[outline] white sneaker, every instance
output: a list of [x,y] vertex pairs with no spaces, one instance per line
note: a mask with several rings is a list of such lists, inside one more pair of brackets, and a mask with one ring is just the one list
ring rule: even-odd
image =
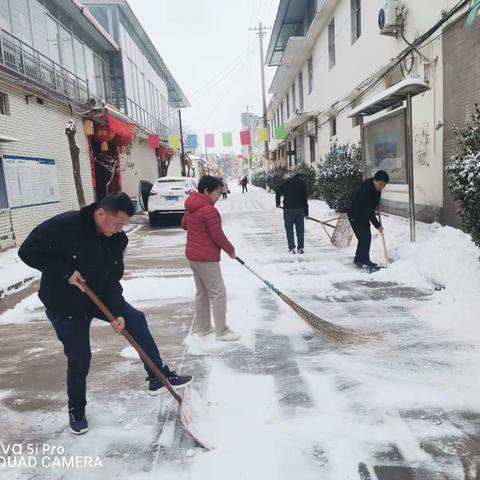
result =
[[216,336],[216,340],[219,341],[236,341],[240,339],[240,335],[234,332],[228,328],[225,332],[221,334]]
[[213,333],[215,333],[215,330],[212,326],[209,330],[202,332],[196,332],[195,335],[199,337],[204,337]]

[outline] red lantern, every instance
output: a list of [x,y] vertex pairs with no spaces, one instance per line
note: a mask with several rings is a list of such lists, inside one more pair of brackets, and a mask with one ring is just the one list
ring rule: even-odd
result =
[[160,147],[156,149],[156,154],[158,158],[167,158],[168,156],[168,148],[163,145],[160,145]]
[[115,134],[110,128],[108,125],[100,125],[95,127],[94,133],[94,137],[93,137],[95,141],[102,143],[111,141],[115,136]]
[[150,148],[156,149],[160,147],[160,138],[158,134],[149,134],[148,139],[148,143]]

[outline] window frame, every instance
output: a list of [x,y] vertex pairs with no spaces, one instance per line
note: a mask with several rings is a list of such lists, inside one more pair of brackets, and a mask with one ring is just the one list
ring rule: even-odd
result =
[[336,56],[335,33],[335,21],[334,16],[328,24],[328,42],[329,64],[329,71],[336,65]]
[[361,11],[362,3],[361,5],[362,0],[351,0],[351,31],[352,37],[351,41],[352,45],[359,39],[362,33],[361,20]]
[[313,56],[312,54],[307,61],[308,84],[308,92],[309,96],[312,93],[313,89]]

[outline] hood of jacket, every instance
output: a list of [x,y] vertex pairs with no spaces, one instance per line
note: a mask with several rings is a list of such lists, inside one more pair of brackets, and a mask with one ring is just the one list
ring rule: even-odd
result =
[[210,205],[211,207],[212,203],[207,195],[197,192],[193,192],[188,197],[185,202],[185,208],[188,212],[193,213],[197,210],[205,206]]

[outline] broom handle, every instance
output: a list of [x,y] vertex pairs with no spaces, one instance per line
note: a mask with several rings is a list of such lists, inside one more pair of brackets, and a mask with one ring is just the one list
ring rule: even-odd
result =
[[[381,233],[381,234],[384,252],[385,258],[385,262],[387,266],[389,264],[389,260],[388,255],[386,243],[384,232]],[[381,212],[382,211],[378,210],[378,216],[380,225],[383,227],[382,222],[382,217]]]
[[273,291],[278,295],[281,293],[275,288],[273,284],[272,284],[261,276],[254,270],[248,265],[239,257],[238,256],[234,258],[242,265],[246,268],[264,283],[267,287]]
[[314,218],[309,216],[308,218],[313,221],[321,224],[321,225],[323,229],[327,235],[330,241],[331,241],[331,236],[327,229],[326,229],[325,225],[329,226],[330,227],[335,228],[333,227],[327,223]]
[[[164,375],[142,348],[125,328],[120,332],[138,353],[143,362],[149,366],[156,376],[172,395],[181,406],[182,401],[181,397],[174,390]],[[115,321],[116,319],[108,309],[93,292],[85,282],[81,282],[86,294],[107,318],[111,322]]]

